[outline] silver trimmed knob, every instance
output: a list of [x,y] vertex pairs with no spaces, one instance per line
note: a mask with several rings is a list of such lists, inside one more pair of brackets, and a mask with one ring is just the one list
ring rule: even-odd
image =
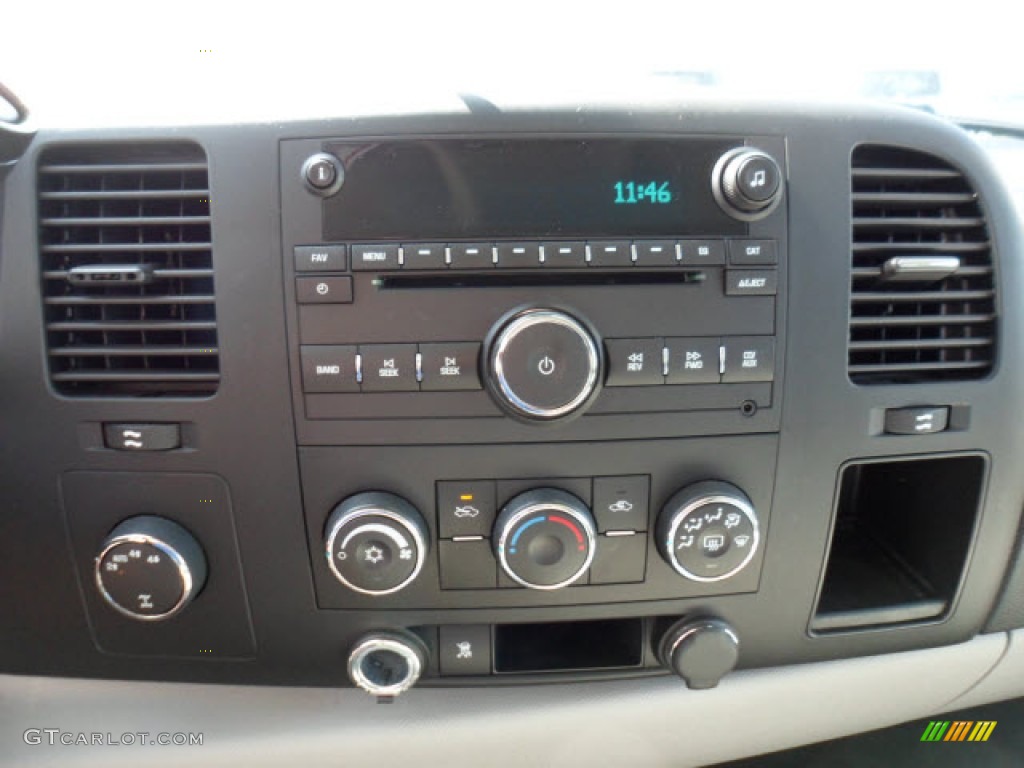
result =
[[496,519],[493,537],[496,556],[503,571],[513,580],[524,587],[541,590],[556,590],[573,584],[583,576],[593,561],[596,547],[596,528],[590,511],[582,501],[568,492],[551,488],[539,488],[519,494],[506,504]]
[[395,632],[375,632],[361,638],[350,651],[348,663],[348,675],[353,684],[370,694],[380,697],[394,697],[408,690],[418,681],[426,666],[426,651],[421,642],[412,636]]
[[783,191],[782,173],[775,159],[760,149],[741,147],[729,151],[718,160],[712,174],[712,191],[717,202],[731,217],[745,221],[754,221],[765,217],[775,209],[781,200]]
[[704,481],[684,488],[669,499],[658,518],[657,527],[657,545],[664,560],[679,574],[694,581],[707,583],[721,581],[737,574],[751,562],[759,548],[760,538],[758,518],[750,500],[739,488],[721,481]]
[[561,311],[537,308],[520,312],[507,321],[494,336],[488,355],[489,376],[488,383],[498,403],[515,416],[531,421],[549,421],[569,416],[583,407],[594,394],[600,379],[602,361],[600,348],[590,332],[579,320]]
[[182,611],[203,588],[207,575],[207,562],[201,546],[185,528],[169,520],[154,516],[139,516],[124,521],[114,528],[104,541],[95,562],[95,583],[101,596],[107,604],[126,617],[141,621],[157,621],[169,619]]
[[392,594],[409,585],[419,574],[426,560],[429,538],[426,523],[413,505],[396,495],[383,492],[364,492],[347,498],[335,507],[327,522],[325,536],[325,552],[330,570],[341,583],[353,591],[372,596]]

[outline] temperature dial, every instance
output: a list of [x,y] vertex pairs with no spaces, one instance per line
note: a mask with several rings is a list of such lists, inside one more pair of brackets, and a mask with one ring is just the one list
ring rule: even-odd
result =
[[496,555],[502,568],[509,577],[523,586],[534,589],[552,590],[568,586],[580,579],[590,566],[594,556],[596,531],[592,515],[584,503],[572,494],[557,489],[543,488],[529,491],[515,497],[503,508],[496,521],[494,537]]
[[757,517],[750,500],[736,487],[720,481],[706,481],[685,488],[674,495],[665,506],[658,519],[658,546],[663,557],[670,566],[680,574],[690,579],[701,582],[719,581],[735,575],[751,561],[759,545],[759,529]]
[[193,536],[177,523],[156,516],[140,516],[123,521],[107,537],[95,562],[95,578],[97,587],[104,600],[117,611],[130,618],[143,621],[153,621],[167,619],[181,612],[204,586],[207,573],[207,563],[201,547]]
[[425,522],[415,508],[407,501],[392,494],[380,492],[366,492],[350,497],[339,504],[331,514],[326,527],[326,555],[329,567],[337,579],[354,591],[370,595],[384,595],[397,592],[412,582],[422,569],[426,557],[428,536]]

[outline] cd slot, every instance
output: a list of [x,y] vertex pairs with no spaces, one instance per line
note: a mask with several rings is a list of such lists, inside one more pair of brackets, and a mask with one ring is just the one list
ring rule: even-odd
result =
[[664,285],[703,283],[707,277],[706,270],[688,270],[628,272],[620,270],[597,270],[582,272],[521,273],[513,272],[465,274],[461,273],[427,274],[378,275],[373,280],[373,285],[380,290],[436,289],[441,288],[493,288],[567,286]]

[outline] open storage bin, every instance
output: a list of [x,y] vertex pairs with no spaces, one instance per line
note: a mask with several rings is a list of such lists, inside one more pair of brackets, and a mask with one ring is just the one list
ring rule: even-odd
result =
[[813,632],[823,633],[889,625],[940,618],[949,611],[961,582],[979,511],[987,464],[981,455],[855,462],[843,468],[833,533],[816,611],[809,626]]

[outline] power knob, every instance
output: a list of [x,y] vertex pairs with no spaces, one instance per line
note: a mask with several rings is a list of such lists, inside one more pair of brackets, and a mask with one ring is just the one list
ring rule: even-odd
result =
[[777,162],[768,154],[758,149],[743,147],[730,150],[717,161],[712,174],[712,189],[715,199],[727,214],[742,221],[752,221],[767,217],[781,202],[783,188],[781,171]]
[[518,312],[494,330],[489,347],[487,383],[492,395],[500,406],[512,415],[526,421],[541,422],[565,418],[580,412],[595,396],[601,376],[602,357],[599,345],[581,321],[564,312],[549,309],[535,308]]

